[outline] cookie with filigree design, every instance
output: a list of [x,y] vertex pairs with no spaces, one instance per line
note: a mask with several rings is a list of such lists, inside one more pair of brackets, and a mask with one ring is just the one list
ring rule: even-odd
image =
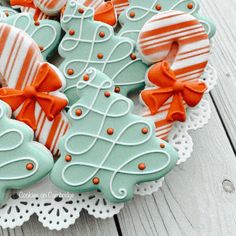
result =
[[33,141],[34,136],[33,134],[33,130],[23,123],[15,120],[11,119],[11,108],[4,102],[0,101],[0,205],[3,204],[6,199],[6,194],[8,190],[13,189],[21,189],[32,185],[39,181],[48,174],[53,166],[54,161],[52,156],[50,152],[42,145],[38,143]]
[[131,100],[121,95],[114,92],[114,82],[103,73],[90,67],[81,77],[76,87],[79,99],[70,109],[68,113],[70,128],[66,134],[61,140],[59,146],[61,157],[56,163],[52,171],[51,176],[52,181],[60,188],[67,191],[78,192],[83,192],[96,190],[100,190],[104,196],[108,201],[116,203],[123,202],[130,200],[133,196],[135,184],[159,179],[168,173],[175,165],[177,161],[177,153],[169,144],[155,137],[154,131],[155,131],[154,125],[144,118],[133,114],[133,104]]

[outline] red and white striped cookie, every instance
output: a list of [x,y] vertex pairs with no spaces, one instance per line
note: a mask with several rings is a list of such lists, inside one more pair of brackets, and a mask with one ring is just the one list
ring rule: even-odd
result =
[[33,15],[35,21],[49,19],[49,16],[44,13],[38,9],[29,7],[20,7],[20,11],[23,12],[29,13]]
[[75,2],[79,2],[78,3],[87,7],[95,9],[99,7],[99,6],[105,2],[104,0],[78,0]]
[[[178,11],[167,11],[154,16],[145,24],[140,33],[138,41],[138,45],[141,56],[145,62],[150,64],[164,61],[164,60],[168,62],[176,80],[182,84],[178,83],[179,88],[176,86],[172,89],[183,89],[184,83],[191,82],[197,82],[203,73],[208,62],[210,50],[210,44],[208,36],[200,22],[190,14]],[[166,140],[172,128],[173,122],[167,119],[167,116],[173,99],[171,96],[160,108],[157,112],[150,114],[150,109],[144,116],[151,116],[155,122],[157,136]],[[147,74],[147,84],[151,86],[145,90],[146,90],[159,89],[160,87],[153,83],[153,77],[150,82],[150,75],[154,76],[154,66],[150,68]]]
[[112,0],[112,4],[113,3],[116,10],[118,17],[129,5],[129,0]]
[[55,16],[59,15],[61,10],[65,5],[67,1],[68,0],[34,0],[34,2],[35,6],[41,10],[44,13],[49,16]]
[[25,12],[29,13],[33,15],[35,21],[47,19],[50,17],[47,15],[38,8],[35,5],[33,1],[34,0],[10,0],[10,4],[12,7],[13,8],[18,8],[22,11],[20,12]]
[[[37,44],[24,32],[14,27],[0,23],[0,70],[1,76],[5,81],[7,88],[5,89],[1,89],[0,95],[0,99],[6,102],[15,110],[14,114],[17,118],[21,113],[21,118],[33,116],[32,121],[25,119],[28,124],[35,125],[35,134],[38,141],[46,146],[51,150],[53,154],[58,154],[57,144],[61,136],[64,135],[68,128],[68,122],[66,117],[61,111],[67,103],[67,99],[63,94],[59,92],[65,84],[64,78],[57,68],[48,63],[44,62],[40,51]],[[26,114],[22,113],[25,103],[29,103],[33,101],[34,98],[36,101],[33,108],[34,114]],[[15,108],[9,104],[11,101],[9,96],[6,96],[9,92],[16,97],[17,103]],[[46,110],[54,112],[51,115],[50,120]],[[60,104],[60,109],[54,102],[54,100],[58,100]],[[34,84],[38,84],[39,91],[35,91],[36,85],[34,88]],[[32,108],[28,106],[25,112]],[[54,90],[55,84],[58,89]],[[61,101],[64,105],[61,108]],[[47,72],[42,70],[46,68]]]

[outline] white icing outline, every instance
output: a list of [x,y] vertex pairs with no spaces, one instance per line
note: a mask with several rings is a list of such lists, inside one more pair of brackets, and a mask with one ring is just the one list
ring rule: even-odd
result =
[[[137,155],[124,163],[116,169],[111,168],[104,165],[116,145],[129,146],[138,146],[145,143],[149,141],[153,135],[153,128],[148,122],[142,121],[134,121],[125,126],[116,137],[113,141],[101,135],[107,117],[122,117],[128,114],[132,108],[132,104],[127,98],[123,97],[119,97],[115,99],[110,103],[105,112],[102,112],[93,108],[98,96],[102,90],[112,89],[113,85],[111,81],[104,81],[99,85],[92,84],[92,82],[95,78],[98,72],[92,68],[89,68],[86,72],[91,75],[89,81],[79,81],[77,87],[78,89],[82,89],[88,86],[95,87],[97,91],[90,106],[80,105],[79,106],[87,109],[87,111],[83,112],[82,116],[76,117],[74,111],[78,108],[78,104],[74,104],[69,111],[69,115],[75,120],[79,120],[83,119],[91,112],[97,113],[103,116],[98,132],[94,135],[89,133],[84,132],[80,132],[74,133],[66,137],[64,145],[65,151],[70,154],[79,156],[84,154],[90,151],[94,146],[97,142],[97,140],[102,140],[108,142],[112,144],[103,159],[99,165],[92,164],[81,162],[75,162],[68,165],[63,168],[61,175],[64,182],[68,185],[73,187],[80,186],[85,184],[89,181],[101,170],[106,170],[114,172],[111,178],[110,183],[110,192],[115,198],[120,200],[126,198],[127,194],[128,194],[126,189],[119,189],[120,197],[115,193],[113,189],[113,185],[114,179],[118,173],[122,173],[132,175],[148,175],[153,174],[165,169],[170,163],[171,159],[169,154],[165,151],[159,150],[155,150],[147,151]],[[142,156],[147,155],[153,153],[160,153],[164,154],[169,158],[165,165],[154,170],[146,172],[134,171],[129,172],[120,170],[126,165]],[[95,169],[92,174],[83,181],[78,183],[72,183],[66,179],[66,170],[75,165],[94,167]],[[121,137],[125,134],[128,129],[137,124],[142,124],[150,130],[144,139],[137,142],[131,143],[127,143],[120,141]],[[70,149],[68,143],[72,138],[77,136],[86,136],[94,138],[94,139],[90,146],[79,152],[76,152]],[[120,101],[125,102],[127,106],[124,111],[119,114],[113,114],[109,112],[115,103]]]
[[11,151],[19,147],[23,144],[24,140],[24,136],[22,132],[16,129],[10,129],[8,130],[7,130],[1,133],[0,135],[0,139],[5,135],[9,133],[13,133],[12,132],[19,134],[21,139],[20,138],[20,142],[14,146],[13,145],[10,149],[9,147],[4,149],[5,148],[0,148],[0,152],[9,151]]
[[[142,6],[137,6],[129,7],[126,12],[125,10],[125,18],[132,22],[139,21],[146,17],[149,13],[154,13],[154,15],[158,14],[162,12],[166,12],[168,11],[175,10],[178,6],[179,5],[185,2],[189,2],[190,0],[181,0],[174,5],[168,10],[162,11],[153,10],[157,4],[158,4],[159,0],[156,0],[150,8],[140,7]],[[146,13],[138,18],[131,18],[128,13],[131,11],[138,10],[136,9],[146,11]],[[190,14],[194,14],[192,13],[198,12],[199,7],[199,3],[195,0],[191,0],[191,4],[192,3],[194,3],[194,6],[192,10],[190,11],[186,11]],[[119,34],[119,36],[121,36],[125,37],[124,35],[135,33],[139,34],[141,29],[137,29],[139,30],[126,30]],[[212,28],[210,24],[206,21],[197,19],[204,25],[207,25],[209,30],[208,30],[207,34],[209,34],[211,32]],[[151,17],[148,19],[149,20]],[[137,37],[138,39],[138,36]]]
[[[106,170],[112,172],[114,172],[110,180],[110,191],[115,198],[121,200],[127,197],[127,190],[123,188],[119,189],[119,194],[122,196],[119,196],[114,192],[113,187],[113,183],[116,176],[118,173],[129,175],[151,175],[159,172],[163,170],[168,167],[169,164],[171,159],[169,154],[165,151],[157,150],[153,150],[146,152],[141,153],[128,160],[116,169],[104,166],[103,164],[105,163],[109,156],[113,148],[117,143],[114,142],[111,148],[111,149],[104,158],[100,165],[88,164],[89,163],[79,162],[75,162],[63,168],[62,173],[62,178],[65,183],[73,187],[80,186],[85,184],[91,180],[100,170]],[[127,171],[121,170],[124,166],[128,165],[131,162],[141,157],[153,153],[162,154],[166,155],[168,160],[163,166],[153,170],[145,172],[143,171]],[[92,167],[96,169],[89,177],[82,182],[77,183],[73,183],[69,181],[66,180],[65,174],[66,170],[73,166],[77,166],[75,165],[83,166]],[[124,130],[126,129],[125,127]]]
[[11,13],[13,15],[19,13],[14,10],[13,9],[1,6],[0,7],[0,22],[1,22],[8,18],[8,16],[6,16],[6,12]]
[[20,157],[22,158],[17,158],[17,159],[6,162],[0,165],[0,169],[6,166],[16,162],[25,161],[30,161],[34,164],[34,168],[32,172],[31,170],[27,176],[27,174],[22,176],[14,177],[10,178],[8,177],[2,178],[4,177],[0,177],[0,181],[6,181],[19,180],[31,177],[32,176],[38,171],[39,164],[38,164],[37,160],[30,157]]
[[[97,27],[92,40],[81,39],[83,31],[83,24],[84,20],[89,18],[93,19],[93,10],[87,7],[82,15],[76,16],[76,14],[79,4],[73,1],[68,2],[73,9],[73,13],[71,14],[64,15],[61,21],[62,23],[67,24],[73,19],[80,19],[79,34],[76,38],[65,38],[61,41],[60,48],[65,52],[71,52],[78,47],[79,43],[87,43],[91,44],[88,59],[84,60],[75,59],[69,61],[64,65],[63,72],[64,76],[69,80],[77,80],[88,68],[92,64],[99,64],[103,65],[101,69],[98,69],[102,72],[105,71],[108,64],[116,63],[124,60],[130,57],[130,56],[134,51],[134,44],[132,40],[126,39],[122,41],[115,45],[107,56],[106,60],[94,61],[91,60],[94,49],[96,43],[103,43],[108,41],[115,36],[113,32],[113,28],[108,25],[102,24]],[[124,44],[128,44],[130,50],[124,55],[120,58],[113,60],[109,60],[112,56],[114,52],[119,46]],[[76,74],[73,74],[73,76],[68,77],[67,70],[71,64],[75,64],[78,63],[83,63],[85,64],[82,70]],[[111,79],[115,81],[119,74],[125,69],[134,63],[142,60],[139,58],[131,61],[127,63],[116,72]],[[108,31],[109,35],[104,39],[96,40],[97,35],[100,30],[100,28],[104,28]],[[128,86],[145,83],[143,79],[139,81],[131,82],[116,83],[117,86]],[[74,46],[67,48],[63,45],[67,42],[75,42]],[[72,85],[67,87],[64,91],[65,92],[71,89],[76,87],[76,85]]]
[[28,21],[28,23],[24,29],[23,28],[19,28],[22,30],[26,32],[34,39],[34,35],[39,31],[42,29],[42,31],[46,28],[51,29],[53,31],[52,36],[53,36],[49,44],[44,46],[43,51],[42,49],[41,53],[46,51],[46,50],[52,46],[57,36],[57,32],[55,28],[51,25],[46,23],[42,25],[44,22],[43,20],[38,21],[41,23],[41,24],[34,29],[32,33],[28,33],[28,31],[31,26],[31,14],[25,13],[19,13],[21,14],[17,14],[17,16],[13,23],[13,27],[14,26],[18,28],[21,26],[16,26],[17,24],[17,20],[18,22],[20,18],[26,18]]

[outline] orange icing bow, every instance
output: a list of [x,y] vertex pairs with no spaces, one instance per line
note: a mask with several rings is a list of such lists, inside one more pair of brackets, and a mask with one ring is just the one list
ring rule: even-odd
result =
[[34,16],[33,17],[35,21],[37,21],[42,13],[41,10],[34,5],[33,0],[10,0],[10,5],[13,6],[27,7],[31,8],[35,10]]
[[172,101],[170,103],[170,107],[168,111],[167,120],[172,122],[177,121],[185,122],[186,118],[185,103],[189,106],[192,107],[196,106],[201,100],[205,91],[207,90],[207,85],[203,82],[182,82],[177,80],[174,71],[170,67],[168,62],[164,61],[153,66],[150,70],[148,74],[149,81],[157,86],[159,88],[145,90],[141,92],[141,97],[144,102],[150,110],[152,115],[157,114],[160,109],[167,101],[169,99],[173,97]]
[[36,9],[35,4],[34,6],[33,0],[10,0],[10,5],[13,6],[21,6],[28,7]]
[[16,111],[19,107],[20,111],[16,118],[17,119],[29,125],[32,129],[36,130],[37,126],[35,116],[35,108],[36,102],[38,103],[44,112],[48,120],[52,121],[55,117],[58,114],[66,107],[68,103],[66,99],[53,95],[49,94],[49,92],[56,91],[62,87],[62,83],[56,72],[52,69],[48,63],[42,63],[38,71],[35,79],[32,84],[27,86],[23,91],[9,88],[0,88],[0,99],[9,104],[13,111]]
[[117,22],[116,14],[114,6],[112,2],[105,2],[102,4],[95,10],[94,15],[94,20],[96,21],[100,21],[108,24],[112,26],[115,26]]

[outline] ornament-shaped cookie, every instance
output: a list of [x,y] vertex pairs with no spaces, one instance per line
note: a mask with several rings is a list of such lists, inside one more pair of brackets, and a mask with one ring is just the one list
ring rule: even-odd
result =
[[59,147],[60,147],[61,157],[56,163],[52,171],[51,176],[52,181],[60,188],[67,191],[80,192],[100,190],[104,196],[108,201],[116,203],[123,202],[130,200],[133,196],[135,184],[150,181],[157,180],[169,172],[175,165],[177,161],[177,153],[169,144],[155,137],[154,133],[155,127],[147,120],[132,113],[134,107],[131,100],[121,95],[114,92],[114,84],[105,74],[90,67],[80,79],[77,85],[77,91],[80,99],[71,107],[68,113],[70,128],[65,136],[61,139]]
[[11,108],[4,102],[0,101],[0,205],[2,205],[6,199],[6,192],[11,189],[20,189],[31,186],[35,183],[40,180],[48,174],[52,168],[54,163],[53,158],[50,152],[42,145],[38,143],[33,141],[34,136],[32,130],[28,126],[21,122],[11,119]]
[[61,20],[62,27],[66,33],[59,46],[59,55],[64,58],[64,60],[60,67],[61,70],[66,79],[66,88],[64,91],[68,98],[71,106],[76,100],[76,84],[81,76],[89,67],[93,67],[103,72],[113,80],[115,84],[115,91],[126,96],[129,92],[143,88],[145,75],[147,67],[135,53],[135,46],[133,41],[126,38],[114,36],[114,32],[112,27],[106,24],[99,22],[93,20],[93,10],[80,5],[73,0],[69,0],[63,16]]
[[136,42],[140,31],[146,22],[151,18],[159,13],[171,10],[177,10],[186,12],[191,14],[195,17],[201,22],[210,38],[214,37],[215,31],[215,27],[213,23],[199,14],[200,5],[198,1],[199,0],[142,0],[129,0],[129,7],[120,15],[119,20],[122,27],[118,35],[132,39]]

